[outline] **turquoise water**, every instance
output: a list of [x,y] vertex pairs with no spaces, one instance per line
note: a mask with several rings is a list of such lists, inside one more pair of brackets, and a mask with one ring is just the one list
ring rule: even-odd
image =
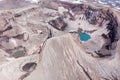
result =
[[82,41],[87,41],[91,38],[90,35],[86,34],[87,33],[77,32],[79,34],[81,42]]
[[91,38],[89,34],[81,32],[73,32],[79,34],[81,42],[82,41],[87,41]]

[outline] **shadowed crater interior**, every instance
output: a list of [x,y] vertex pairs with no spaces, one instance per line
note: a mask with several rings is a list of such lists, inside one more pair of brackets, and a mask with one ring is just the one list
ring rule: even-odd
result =
[[22,70],[26,72],[30,72],[34,70],[36,68],[37,64],[38,63],[32,62],[30,63],[26,63],[22,68]]

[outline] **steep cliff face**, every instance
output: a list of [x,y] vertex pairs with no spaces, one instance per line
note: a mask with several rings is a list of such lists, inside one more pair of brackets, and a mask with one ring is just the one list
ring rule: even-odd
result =
[[[1,25],[0,32],[0,50],[1,56],[0,74],[1,80],[120,80],[119,61],[120,60],[119,53],[120,53],[119,48],[119,38],[120,24],[119,15],[120,13],[114,10],[104,6],[97,6],[96,4],[80,3],[79,4],[60,1],[58,0],[42,0],[39,4],[35,4],[27,7],[9,10],[5,10],[0,11],[0,27]],[[86,41],[81,41],[81,35],[78,35],[78,33],[88,34],[90,37],[90,39]]]

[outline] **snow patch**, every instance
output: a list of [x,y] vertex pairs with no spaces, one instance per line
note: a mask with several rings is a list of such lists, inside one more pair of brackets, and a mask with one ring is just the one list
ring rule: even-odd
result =
[[41,0],[25,0],[28,1],[32,3],[37,3]]

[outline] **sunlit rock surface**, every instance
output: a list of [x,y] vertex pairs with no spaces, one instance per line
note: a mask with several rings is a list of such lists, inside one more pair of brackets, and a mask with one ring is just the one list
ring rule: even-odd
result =
[[[0,80],[120,80],[120,69],[119,64],[120,57],[119,45],[120,21],[119,17],[120,13],[119,11],[113,8],[103,5],[94,3],[94,2],[90,4],[86,2],[74,3],[76,2],[53,0],[40,0],[42,1],[37,0],[31,1],[33,0],[22,0],[24,1],[16,0],[15,1],[9,0],[4,0],[0,2],[1,6],[0,17],[0,54],[1,52],[0,61],[1,59],[0,66]],[[90,39],[86,41],[81,41],[80,37],[82,36],[77,33],[82,33],[90,35]],[[3,6],[8,3],[10,5]]]

